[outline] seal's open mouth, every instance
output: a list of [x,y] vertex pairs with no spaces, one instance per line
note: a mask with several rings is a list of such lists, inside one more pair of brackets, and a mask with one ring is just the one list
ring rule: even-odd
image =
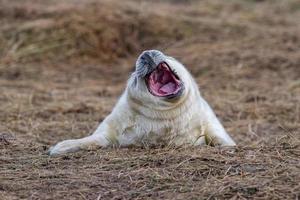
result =
[[155,96],[162,97],[172,97],[176,96],[182,91],[182,87],[183,87],[179,78],[170,68],[165,62],[163,62],[158,65],[154,71],[149,74],[146,78],[146,82],[149,92]]

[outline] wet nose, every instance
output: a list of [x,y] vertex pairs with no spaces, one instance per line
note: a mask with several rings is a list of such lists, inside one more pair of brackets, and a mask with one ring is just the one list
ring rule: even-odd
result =
[[146,67],[155,67],[156,65],[152,54],[151,51],[144,51],[142,54],[140,60],[141,58],[142,63],[145,63],[143,64],[148,66]]
[[146,50],[141,54],[137,60],[136,65],[136,70],[138,75],[143,76],[144,76],[150,72],[155,69],[158,64],[164,61],[164,54],[161,52],[157,50]]
[[140,57],[142,61],[146,64],[148,64],[149,67],[156,67],[159,63],[163,61],[164,54],[161,52],[157,50],[148,50],[144,51],[141,55],[141,57]]

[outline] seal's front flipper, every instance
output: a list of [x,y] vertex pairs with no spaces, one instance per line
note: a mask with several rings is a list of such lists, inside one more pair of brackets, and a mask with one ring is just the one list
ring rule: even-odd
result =
[[57,144],[49,149],[48,154],[48,155],[52,156],[57,155],[61,155],[63,154],[76,152],[80,150],[89,150],[101,147],[102,146],[100,142],[99,143],[98,138],[93,135],[83,138],[79,139],[65,140]]

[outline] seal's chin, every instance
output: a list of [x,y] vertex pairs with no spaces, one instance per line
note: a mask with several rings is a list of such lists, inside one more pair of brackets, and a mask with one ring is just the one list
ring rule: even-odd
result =
[[155,69],[155,70],[150,73],[146,78],[146,84],[150,93],[155,96],[159,97],[163,97],[172,98],[180,96],[183,90],[183,85],[181,80],[180,79],[173,70],[169,67],[167,63],[163,62],[162,61]]

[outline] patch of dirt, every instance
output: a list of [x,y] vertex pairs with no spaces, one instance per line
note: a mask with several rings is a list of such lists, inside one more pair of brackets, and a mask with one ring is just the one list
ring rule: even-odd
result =
[[[192,0],[144,1],[129,0],[125,3],[115,0],[59,1],[25,0],[21,2],[14,0],[1,0],[0,5],[0,190],[0,199],[192,199],[298,199],[300,194],[300,23],[300,5],[297,0],[275,1],[233,0],[229,1],[215,0],[196,1]],[[51,145],[64,139],[79,138],[90,134],[112,109],[124,88],[138,54],[143,50],[152,48],[159,49],[183,62],[192,73],[200,87],[202,94],[212,106],[226,128],[239,146],[232,149],[207,147],[191,148],[140,148],[102,149],[77,153],[59,157],[50,157],[45,154]]]

